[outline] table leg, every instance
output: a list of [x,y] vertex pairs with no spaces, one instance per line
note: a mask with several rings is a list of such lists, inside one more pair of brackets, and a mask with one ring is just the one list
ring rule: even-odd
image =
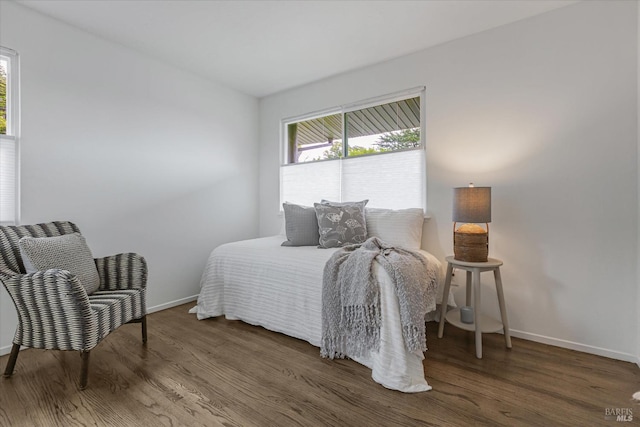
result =
[[482,336],[481,313],[481,294],[480,269],[474,268],[472,273],[472,277],[474,296],[475,339],[476,353],[477,358],[482,358]]
[[466,271],[466,306],[471,306],[472,290],[472,275],[471,271]]
[[448,262],[445,284],[443,292],[443,296],[441,306],[440,320],[438,334],[438,338],[442,338],[444,329],[445,318],[447,311],[448,301],[448,297],[451,285],[452,274],[453,270],[453,265]]
[[497,293],[501,315],[501,318],[503,326],[505,342],[507,348],[512,348],[511,340],[508,321],[505,301],[503,293],[503,290],[500,271],[499,267],[494,270],[494,275]]

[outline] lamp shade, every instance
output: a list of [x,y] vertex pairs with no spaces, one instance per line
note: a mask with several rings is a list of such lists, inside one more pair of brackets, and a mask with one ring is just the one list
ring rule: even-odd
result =
[[460,187],[454,188],[453,207],[453,216],[452,220],[455,222],[472,223],[487,223],[491,222],[491,187]]

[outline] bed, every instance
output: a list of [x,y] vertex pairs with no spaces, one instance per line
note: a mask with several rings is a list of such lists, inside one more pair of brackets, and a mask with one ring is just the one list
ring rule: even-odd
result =
[[[238,320],[304,340],[319,348],[322,337],[322,281],[324,265],[338,248],[320,249],[315,246],[280,246],[287,239],[286,235],[273,236],[224,244],[214,249],[209,258],[202,276],[201,289],[196,306],[191,311],[200,319],[225,315],[226,319]],[[380,349],[366,356],[353,359],[371,369],[373,380],[387,388],[407,392],[427,391],[431,389],[425,378],[422,361],[425,357],[422,352],[409,352],[405,350],[400,323],[399,307],[391,278],[378,263],[374,262],[374,271],[380,284],[382,322],[380,332]],[[430,253],[419,250],[438,279],[425,290],[428,294],[429,310],[425,320],[434,320],[438,290],[443,281],[442,264]]]

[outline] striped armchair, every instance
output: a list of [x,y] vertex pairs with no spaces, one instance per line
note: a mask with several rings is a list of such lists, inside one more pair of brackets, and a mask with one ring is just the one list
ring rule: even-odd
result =
[[18,242],[21,237],[48,237],[79,233],[78,227],[70,222],[52,222],[44,224],[0,227],[0,279],[10,295],[17,309],[18,321],[11,352],[4,374],[6,378],[12,375],[21,346],[44,349],[79,351],[82,359],[80,389],[85,389],[87,384],[89,357],[90,351],[111,332],[123,324],[134,322],[142,324],[142,342],[147,342],[146,313],[146,292],[147,266],[144,258],[134,253],[119,254],[95,260],[100,280],[99,289],[89,296],[77,277],[66,270],[54,269],[27,274],[20,253]]

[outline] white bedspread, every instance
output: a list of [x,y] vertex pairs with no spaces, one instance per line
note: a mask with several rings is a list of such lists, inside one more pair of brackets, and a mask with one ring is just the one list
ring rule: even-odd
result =
[[[202,276],[200,293],[197,304],[190,312],[197,314],[198,319],[224,315],[228,319],[240,320],[307,341],[319,348],[322,334],[322,280],[324,265],[336,249],[319,249],[315,247],[282,247],[285,236],[268,237],[225,244],[213,250]],[[427,391],[431,389],[425,378],[422,362],[424,355],[420,352],[410,353],[405,349],[401,329],[399,308],[391,280],[383,268],[376,262],[374,267],[381,286],[382,321],[380,350],[367,357],[354,360],[372,369],[373,380],[388,388],[405,392]],[[420,251],[437,271],[439,286],[443,282],[441,263],[428,252]],[[433,319],[434,312],[431,312],[429,321]]]

